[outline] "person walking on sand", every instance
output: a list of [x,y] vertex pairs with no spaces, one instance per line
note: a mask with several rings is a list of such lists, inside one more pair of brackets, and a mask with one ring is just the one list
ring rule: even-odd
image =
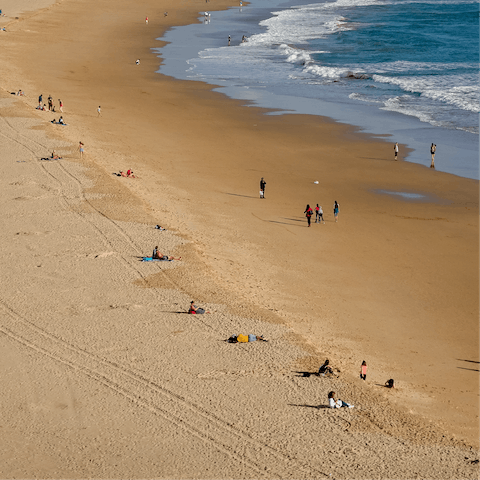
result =
[[306,216],[308,225],[309,228],[311,225],[311,218],[313,214],[313,211],[309,204],[308,203],[304,212]]
[[39,103],[39,109],[41,109],[43,100],[43,94],[40,94],[38,99]]
[[399,149],[398,142],[396,142],[394,146],[394,150],[395,160],[396,162],[398,158],[398,153]]
[[228,46],[230,46],[231,42],[231,37],[229,34],[228,39]]
[[335,201],[334,206],[334,212],[335,222],[339,222],[338,221],[339,205],[337,201]]
[[266,183],[263,177],[262,177],[260,181],[260,198],[265,198],[265,191]]
[[78,149],[79,148],[80,155],[81,159],[83,157],[84,149],[84,145],[80,140],[79,145]]
[[146,16],[145,21],[146,25],[148,25],[148,16]]
[[64,113],[63,112],[63,103],[60,98],[59,100],[58,98],[59,104],[59,106],[60,112]]
[[319,223],[321,223],[325,224],[324,218],[323,215],[323,208],[324,207],[320,206],[318,208],[318,215]]
[[435,168],[435,164],[434,164],[436,149],[436,145],[432,143],[431,146],[431,163],[430,168]]
[[366,380],[367,366],[366,361],[363,361],[361,365],[360,376],[361,379],[365,381]]
[[97,118],[101,116],[101,106],[98,106],[97,111]]

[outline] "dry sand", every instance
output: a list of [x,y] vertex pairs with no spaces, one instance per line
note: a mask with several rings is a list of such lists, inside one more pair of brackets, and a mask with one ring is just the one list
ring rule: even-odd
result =
[[[347,126],[310,116],[267,117],[196,82],[178,82],[155,73],[160,61],[150,50],[165,27],[194,21],[204,2],[103,1],[21,2],[6,0],[2,5],[7,32],[1,32],[0,124],[3,273],[1,282],[2,406],[1,478],[171,478],[478,478],[478,406],[478,183],[404,162],[392,162],[391,143],[375,141]],[[66,127],[48,123],[59,115],[35,110],[39,93],[63,99]],[[156,245],[163,252],[182,256],[184,261],[153,265],[138,260]],[[234,333],[263,333],[271,342],[232,346],[223,341]],[[318,203],[324,206],[326,223],[306,228],[304,205]],[[338,380],[310,376],[327,355],[340,373]],[[325,410],[329,390],[356,405],[353,410]],[[214,313],[197,317],[184,315],[193,297]],[[406,201],[378,190],[423,194],[423,201]],[[127,180],[111,174],[131,167],[139,177]],[[366,383],[357,378],[362,359],[370,366]],[[267,179],[266,200],[258,200],[259,177]],[[340,201],[340,221],[335,225],[331,211],[334,200]],[[391,391],[380,386],[392,376],[399,387]],[[59,161],[43,161],[54,149],[64,157]],[[227,7],[229,3],[211,1],[208,10]],[[77,149],[79,139],[86,144],[83,159]],[[166,233],[152,228],[157,223],[167,227]],[[21,88],[28,97],[9,95]]]

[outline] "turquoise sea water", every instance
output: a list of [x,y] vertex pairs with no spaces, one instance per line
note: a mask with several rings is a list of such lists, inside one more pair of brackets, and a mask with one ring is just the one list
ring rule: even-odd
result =
[[[166,61],[160,72],[180,78],[187,78],[224,86],[221,90],[230,96],[249,100],[256,104],[286,111],[324,115],[359,126],[368,131],[379,134],[390,133],[394,139],[415,149],[409,160],[429,165],[428,147],[432,141],[437,144],[437,168],[463,176],[478,178],[478,124],[480,108],[480,89],[478,84],[479,56],[479,1],[465,0],[418,1],[414,0],[352,0],[320,1],[303,4],[297,1],[253,0],[251,5],[222,12],[214,12],[199,25],[178,28],[168,33],[164,39],[173,43],[160,52]],[[246,35],[248,41],[241,43],[242,35]],[[228,34],[231,38],[231,46],[227,45]]]

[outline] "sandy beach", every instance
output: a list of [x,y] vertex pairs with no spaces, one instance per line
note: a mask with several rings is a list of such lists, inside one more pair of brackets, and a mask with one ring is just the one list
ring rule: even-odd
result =
[[[156,73],[161,60],[151,49],[162,46],[157,39],[170,26],[195,22],[205,2],[78,0],[23,2],[3,1],[0,95],[0,148],[2,152],[2,245],[4,264],[0,290],[3,406],[0,478],[478,478],[479,366],[478,333],[478,182],[393,159],[392,142],[369,138],[356,128],[321,117],[302,115],[274,116],[221,95],[202,83],[177,81]],[[182,256],[182,261],[155,263],[139,261],[157,245],[164,254]],[[325,224],[306,225],[305,204],[324,206]],[[237,333],[263,335],[270,341],[231,345],[224,340]],[[354,409],[328,410],[327,393],[333,390]],[[328,357],[339,378],[311,376]],[[37,111],[38,95],[52,96],[57,112]],[[213,312],[202,316],[185,315],[191,300]],[[233,3],[211,0],[208,11],[230,7]],[[362,360],[368,364],[367,382],[358,379]],[[259,200],[259,178],[266,179],[265,200]],[[339,222],[333,221],[333,201],[340,202]],[[395,378],[395,390],[382,387],[388,378]],[[132,168],[135,179],[115,175]],[[67,126],[49,123],[63,114]],[[54,149],[63,159],[45,161]],[[11,95],[21,88],[27,96]]]

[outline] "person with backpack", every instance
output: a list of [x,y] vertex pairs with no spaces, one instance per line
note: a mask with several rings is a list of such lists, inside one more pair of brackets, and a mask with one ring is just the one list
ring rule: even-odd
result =
[[308,224],[308,227],[312,226],[311,225],[311,218],[313,214],[313,211],[309,204],[308,203],[304,212],[306,215],[307,220]]

